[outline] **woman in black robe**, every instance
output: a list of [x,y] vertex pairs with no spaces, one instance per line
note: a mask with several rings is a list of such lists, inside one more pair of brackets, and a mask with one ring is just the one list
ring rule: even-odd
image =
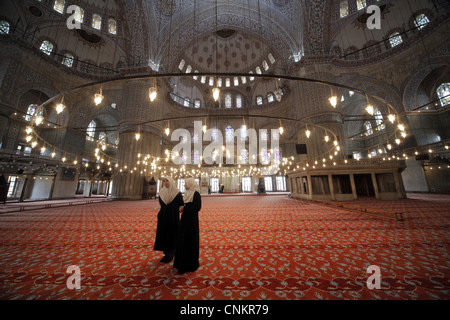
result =
[[186,191],[184,199],[185,205],[183,209],[180,223],[178,240],[174,263],[174,269],[175,267],[180,275],[186,272],[192,272],[198,269],[199,265],[199,223],[198,214],[201,209],[201,199],[199,186],[193,178],[188,178],[185,183]]
[[161,207],[158,215],[156,235],[154,247],[154,250],[164,252],[164,257],[159,261],[163,263],[168,263],[172,261],[174,257],[177,244],[179,221],[179,217],[180,209],[182,209],[184,204],[182,194],[176,187],[175,181],[171,178],[163,178],[163,186],[160,191],[159,200]]

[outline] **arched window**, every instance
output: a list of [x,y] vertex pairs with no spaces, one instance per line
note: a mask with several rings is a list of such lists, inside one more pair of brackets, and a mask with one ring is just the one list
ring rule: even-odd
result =
[[236,98],[236,108],[242,108],[242,97],[241,95],[237,95]]
[[247,78],[244,76],[242,76],[241,79],[242,84],[246,84],[247,82]]
[[267,62],[266,61],[265,59],[262,63],[262,65],[265,71],[266,69],[266,72],[269,68],[269,66]]
[[217,81],[217,85],[218,87],[222,87],[222,78],[218,78]]
[[6,21],[2,20],[1,22],[0,20],[0,34],[9,34],[10,28],[10,24]]
[[185,60],[183,59],[182,59],[179,64],[178,68],[181,70],[183,70],[185,64]]
[[256,99],[257,105],[262,105],[263,103],[263,97],[261,96],[257,96]]
[[260,158],[261,164],[265,165],[269,164],[270,160],[268,154],[267,148],[261,148],[260,154]]
[[112,34],[116,35],[117,33],[117,22],[113,19],[109,19],[108,22],[108,31],[111,35]]
[[258,66],[256,68],[256,73],[258,74],[262,74],[261,68]]
[[50,55],[52,53],[54,46],[52,43],[46,40],[44,41],[43,41],[40,47],[40,50],[47,55]]
[[423,28],[430,22],[428,18],[425,14],[419,14],[419,15],[415,17],[414,23],[416,27],[420,30]]
[[[250,81],[253,81],[254,79],[254,77],[250,77],[252,76],[249,77]],[[249,71],[249,74],[253,74],[253,71]]]
[[340,18],[343,18],[347,16],[349,12],[348,9],[348,1],[342,1],[340,4]]
[[238,86],[239,85],[239,81],[238,77],[235,77],[234,76],[233,81],[234,86]]
[[400,36],[399,32],[395,32],[389,37],[389,41],[392,48],[397,46],[401,44],[403,41],[401,35]]
[[93,119],[89,124],[86,132],[87,136],[86,135],[86,140],[92,141],[94,140],[96,125],[96,123]]
[[78,6],[77,7],[76,5],[77,9],[75,12],[74,18],[76,22],[83,23],[84,21],[84,9],[83,9]]
[[64,56],[62,63],[64,65],[70,68],[73,66],[74,58],[71,54],[67,53]]
[[233,142],[234,140],[234,130],[231,126],[227,126],[225,130],[225,134],[226,142]]
[[[31,104],[28,106],[27,113],[25,116],[25,120],[27,121],[31,121],[31,120],[35,114],[36,111],[38,107],[39,106],[35,104]],[[39,110],[38,114],[35,115],[37,116],[42,116],[42,110],[43,109]]]
[[183,104],[185,107],[189,107],[190,102],[190,98],[186,97],[184,100]]
[[232,106],[232,98],[230,93],[226,93],[225,96],[225,108],[231,108]]
[[377,125],[377,129],[380,130],[386,129],[385,128],[385,126],[383,117],[381,113],[377,108],[374,112],[375,120]]
[[368,121],[367,120],[364,124],[365,133],[363,133],[367,136],[369,136],[373,134],[373,131],[371,123]]
[[106,133],[105,132],[101,132],[100,131],[99,136],[98,138],[100,142],[106,143],[106,138],[105,140],[106,136]]
[[268,101],[269,103],[274,101],[274,95],[271,93],[270,92],[267,96]]
[[437,94],[440,100],[441,106],[443,107],[450,104],[450,83],[444,83],[440,85],[437,90]]
[[199,99],[195,99],[194,103],[194,107],[196,108],[200,108],[201,106],[201,101]]
[[58,12],[62,14],[64,13],[65,4],[65,0],[55,0],[54,3],[53,9]]
[[188,65],[186,69],[185,73],[191,73],[192,69],[191,65]]
[[357,10],[361,10],[364,9],[367,5],[366,0],[357,0]]
[[92,27],[99,30],[101,29],[102,19],[100,15],[98,14],[93,14],[92,21]]
[[226,87],[230,87],[231,83],[230,78],[226,78],[225,83]]
[[244,149],[241,150],[240,158],[240,162],[237,163],[246,164],[248,163],[248,150],[244,148]]
[[214,86],[214,77],[210,77],[209,80],[209,84],[210,86]]
[[268,58],[271,64],[274,64],[276,60],[275,59],[271,53],[269,53],[268,56]]

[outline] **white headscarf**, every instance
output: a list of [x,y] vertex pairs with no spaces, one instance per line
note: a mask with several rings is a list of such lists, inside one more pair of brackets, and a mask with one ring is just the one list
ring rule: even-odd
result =
[[178,189],[174,180],[170,177],[166,177],[163,179],[167,179],[170,183],[169,188],[166,188],[164,184],[163,185],[161,189],[160,187],[159,195],[161,199],[166,205],[170,204],[180,191]]
[[184,202],[187,203],[192,202],[193,200],[194,195],[195,191],[199,192],[200,195],[200,188],[194,178],[189,178],[185,180],[186,187],[187,186],[185,195],[184,196]]

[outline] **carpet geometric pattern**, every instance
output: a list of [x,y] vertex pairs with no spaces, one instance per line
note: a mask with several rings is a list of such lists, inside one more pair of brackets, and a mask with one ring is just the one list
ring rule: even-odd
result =
[[[377,299],[432,299],[447,300],[450,296],[450,269],[449,248],[450,196],[435,196],[409,195],[409,199],[392,201],[359,200],[356,205],[405,211],[405,221],[386,220],[362,213],[348,211],[305,201],[291,199],[284,195],[262,196],[245,196],[203,197],[200,215],[200,267],[196,272],[179,275],[171,264],[160,264],[161,253],[153,250],[159,204],[156,200],[138,201],[113,201],[96,204],[0,214],[0,299],[6,300],[83,299],[98,300],[107,299],[214,300]],[[370,290],[366,284],[368,278],[367,267],[375,264],[381,269],[381,288]],[[66,271],[69,265],[77,265],[81,271],[81,288],[71,290],[65,285],[70,275]]]

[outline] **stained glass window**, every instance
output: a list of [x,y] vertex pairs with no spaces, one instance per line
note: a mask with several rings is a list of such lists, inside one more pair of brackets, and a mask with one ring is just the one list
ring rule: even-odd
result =
[[227,108],[231,108],[232,106],[232,98],[230,93],[227,93],[225,96],[225,107]]
[[197,98],[194,102],[195,109],[196,108],[200,108],[201,104],[200,100],[198,99]]
[[83,23],[84,21],[84,10],[81,8],[77,6],[77,10],[75,11],[75,15],[74,17],[75,21],[80,22],[78,23]]
[[365,131],[365,135],[368,136],[372,135],[373,133],[373,131],[371,123],[368,121],[367,120],[364,124]]
[[443,83],[443,84],[439,86],[437,90],[437,94],[440,100],[441,106],[445,106],[450,104],[450,83]]
[[234,130],[231,126],[227,126],[225,130],[225,134],[226,142],[233,142],[234,140]]
[[348,9],[348,1],[342,1],[340,4],[340,17],[343,18],[347,16],[349,12]]
[[49,55],[52,53],[54,47],[52,43],[46,40],[41,44],[40,49],[41,51],[46,54]]
[[[25,116],[25,120],[27,121],[31,121],[31,120],[35,114],[36,111],[38,107],[38,105],[34,104],[32,104],[28,106],[27,113]],[[37,115],[36,113],[36,116],[42,116],[42,108]]]
[[74,58],[71,54],[66,53],[64,56],[62,63],[64,65],[65,65],[70,68],[73,66]]
[[393,47],[400,45],[403,41],[399,33],[397,32],[396,32],[392,34],[389,39],[392,48]]
[[87,133],[86,140],[93,141],[94,139],[95,133],[96,123],[93,119],[89,124],[86,133]]
[[256,100],[257,104],[258,105],[262,105],[263,103],[263,97],[261,96],[257,96]]
[[55,0],[54,3],[54,7],[53,5],[54,10],[62,14],[64,13],[65,4],[65,0]]
[[113,35],[117,34],[117,24],[115,20],[113,19],[109,19],[108,22],[108,30],[110,34],[115,34]]
[[359,10],[363,9],[367,6],[366,1],[367,0],[357,0],[357,10]]
[[423,28],[430,22],[428,18],[425,14],[421,14],[417,16],[416,15],[414,22],[415,26],[420,30]]
[[242,106],[242,97],[241,95],[237,95],[236,98],[236,108],[241,108]]
[[99,14],[94,14],[92,18],[92,27],[99,30],[101,29],[102,18],[101,17]]
[[2,20],[1,22],[0,20],[0,34],[9,34],[10,28],[10,24],[6,21]]
[[376,124],[377,124],[377,129],[380,130],[381,130],[385,129],[385,126],[383,117],[381,113],[377,108],[374,112]]

